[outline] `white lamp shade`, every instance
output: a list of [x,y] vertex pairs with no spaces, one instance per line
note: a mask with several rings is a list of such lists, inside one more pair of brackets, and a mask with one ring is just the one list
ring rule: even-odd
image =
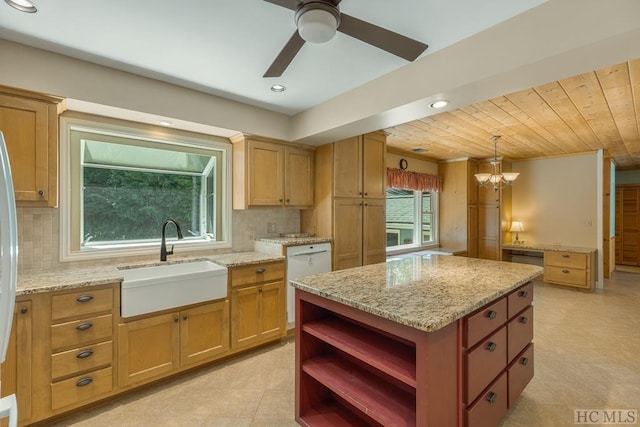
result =
[[511,225],[510,232],[521,232],[525,231],[524,229],[523,222],[521,221],[513,221]]
[[307,42],[316,43],[323,43],[332,39],[335,35],[338,23],[335,16],[326,10],[318,9],[313,9],[305,12],[300,15],[297,22],[298,30],[299,35]]
[[500,175],[491,175],[489,181],[494,184],[497,184],[501,182],[502,178],[502,176]]
[[518,177],[519,173],[502,173],[504,180],[508,182],[512,182]]
[[492,174],[484,173],[479,173],[481,174],[476,174],[474,175],[478,182],[483,183],[487,182],[490,179],[491,175]]

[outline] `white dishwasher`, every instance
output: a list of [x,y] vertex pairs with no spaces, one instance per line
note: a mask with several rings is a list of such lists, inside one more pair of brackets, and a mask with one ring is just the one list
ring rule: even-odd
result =
[[[316,244],[297,246],[287,246],[287,281],[306,276],[323,273],[331,271],[331,243],[321,243]],[[295,323],[295,288],[288,283],[287,290],[287,320],[289,324]]]

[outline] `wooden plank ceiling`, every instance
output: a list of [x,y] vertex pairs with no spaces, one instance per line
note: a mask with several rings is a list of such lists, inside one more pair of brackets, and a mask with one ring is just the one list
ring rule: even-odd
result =
[[465,157],[482,159],[492,157],[494,150],[492,135],[501,135],[498,145],[498,155],[508,159],[517,160],[581,153],[603,149],[605,157],[612,157],[619,169],[640,169],[640,58],[573,77],[524,90],[386,129],[388,146],[396,150],[408,152],[420,147],[428,151],[420,156],[435,160],[446,160]]

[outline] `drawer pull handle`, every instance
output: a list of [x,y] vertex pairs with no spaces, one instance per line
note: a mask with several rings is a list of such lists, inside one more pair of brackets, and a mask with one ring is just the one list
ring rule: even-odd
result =
[[519,323],[526,324],[528,322],[528,318],[526,316],[522,316],[519,321],[521,322]]
[[21,314],[25,314],[28,313],[28,308],[26,307],[22,307],[20,311]]
[[487,401],[490,403],[494,403],[497,399],[497,394],[493,392],[490,392],[487,396]]
[[489,342],[486,348],[488,351],[493,352],[497,348],[497,344],[493,342]]
[[568,254],[562,254],[562,257],[564,258],[568,258],[571,256]]
[[76,330],[80,331],[84,331],[89,329],[92,328],[93,324],[91,323],[83,323],[76,326]]
[[77,388],[78,387],[83,387],[88,385],[92,383],[93,379],[90,377],[86,377],[81,379],[76,383]]
[[75,300],[79,303],[83,303],[91,301],[94,297],[91,295],[84,295],[80,296]]
[[523,366],[527,366],[529,362],[529,359],[527,357],[523,357],[520,362]]
[[489,310],[486,315],[486,317],[492,320],[496,318],[497,314],[495,311],[491,310]]
[[563,269],[562,272],[566,274],[569,273],[569,270],[565,269]]
[[82,359],[90,357],[93,353],[93,350],[86,350],[77,354],[76,357],[78,359]]
[[182,319],[185,321],[189,318],[188,317],[187,315],[183,315]]
[[524,298],[528,296],[528,292],[524,290],[522,291],[520,291],[518,295],[519,295],[519,296]]
[[266,269],[262,268],[260,268],[256,270],[256,273],[261,274],[265,273]]

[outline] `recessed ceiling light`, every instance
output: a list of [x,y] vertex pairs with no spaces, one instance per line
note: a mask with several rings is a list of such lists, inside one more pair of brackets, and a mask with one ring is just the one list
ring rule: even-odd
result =
[[278,93],[283,92],[287,89],[286,88],[284,85],[276,84],[270,87],[271,91],[276,92]]
[[162,126],[170,127],[174,125],[175,124],[171,121],[167,120],[159,120],[157,123]]
[[416,148],[411,150],[414,152],[417,153],[423,153],[428,151],[427,149],[421,148]]
[[450,102],[447,100],[439,100],[430,104],[430,107],[438,109],[441,108],[445,107]]
[[20,11],[29,13],[33,13],[37,12],[37,8],[36,7],[33,3],[28,0],[5,0],[6,3],[12,7]]

